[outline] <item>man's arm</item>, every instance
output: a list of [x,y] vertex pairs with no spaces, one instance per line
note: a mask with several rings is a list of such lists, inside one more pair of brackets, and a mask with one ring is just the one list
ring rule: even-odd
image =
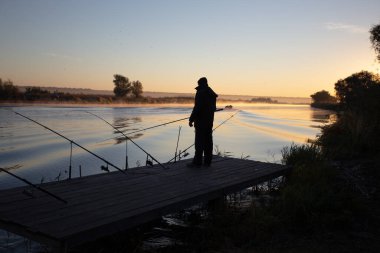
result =
[[190,117],[189,120],[189,126],[191,127],[193,126],[193,122],[195,122],[199,116],[202,106],[202,96],[200,92],[197,92],[195,98],[194,106]]

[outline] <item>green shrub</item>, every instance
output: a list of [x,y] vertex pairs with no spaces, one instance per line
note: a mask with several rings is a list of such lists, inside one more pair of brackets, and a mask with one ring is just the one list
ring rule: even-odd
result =
[[325,160],[322,154],[321,149],[320,147],[312,143],[305,144],[299,145],[295,145],[294,143],[289,147],[285,147],[281,150],[282,156],[282,163],[288,165],[292,166],[297,165],[303,165],[313,163],[311,164],[320,163],[324,163]]
[[[274,207],[274,212],[278,215],[280,220],[288,227],[293,227],[302,231],[306,231],[311,232],[323,229],[343,229],[353,224],[353,220],[356,215],[361,212],[361,203],[348,185],[339,178],[337,169],[329,165],[320,147],[315,144],[310,144],[296,145],[292,145],[283,149],[283,163],[294,166],[288,178],[288,182],[282,190],[279,198]],[[334,124],[329,131],[336,131]]]

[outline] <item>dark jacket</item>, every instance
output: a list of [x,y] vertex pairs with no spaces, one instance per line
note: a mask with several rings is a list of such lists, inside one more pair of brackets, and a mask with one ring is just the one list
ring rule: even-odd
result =
[[195,128],[212,128],[213,124],[214,117],[214,113],[216,109],[216,98],[219,96],[207,85],[199,85],[196,89],[197,91],[195,97],[195,103],[189,121],[195,123]]

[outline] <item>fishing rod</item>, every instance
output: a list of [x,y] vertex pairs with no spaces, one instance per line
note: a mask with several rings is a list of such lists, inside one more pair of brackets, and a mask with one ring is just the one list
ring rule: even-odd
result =
[[187,118],[184,118],[168,122],[157,125],[150,127],[138,130],[131,132],[126,133],[130,135],[131,134],[132,134],[147,130],[162,126],[163,126],[177,122],[189,119],[189,117],[185,117]]
[[0,167],[0,171],[2,171],[16,178],[21,181],[22,181],[27,184],[35,188],[40,191],[45,192],[43,193],[47,194],[52,197],[66,204],[68,203],[67,201],[56,195],[44,189],[39,186],[34,184],[27,180],[18,176],[13,173],[12,173],[5,169]]
[[126,138],[126,158],[125,169],[127,170],[129,166],[128,165],[128,140],[124,133],[114,126],[104,119],[97,115],[88,111],[85,111],[85,112],[90,114],[100,119],[109,125],[118,132],[125,136]]
[[125,174],[125,172],[121,169],[112,163],[103,158],[96,154],[72,140],[54,130],[24,115],[18,112],[11,110],[9,111],[11,111],[18,115],[31,121],[43,127],[48,130],[65,139],[70,142],[71,145],[74,144],[80,148],[91,154],[104,162],[108,165],[110,165],[121,172]]
[[135,142],[129,137],[117,128],[107,121],[101,117],[93,113],[86,111],[88,113],[100,119],[112,127],[117,131],[123,135],[126,139],[127,140],[131,141],[134,144],[148,156],[163,168],[166,169],[168,169],[163,165],[156,159],[150,154]]
[[[191,117],[185,117],[187,118],[183,118],[179,119],[164,123],[149,127],[142,129],[137,130],[135,131],[125,133],[128,135],[144,131],[158,127],[163,126],[177,122],[189,119]],[[221,108],[220,109],[216,109],[215,112],[221,111],[225,109]],[[109,140],[114,138],[110,138],[103,141]]]
[[[195,143],[194,143],[185,149],[179,152],[178,155],[177,155],[167,162],[168,163],[169,163],[174,160],[176,160],[177,157],[181,157],[179,156],[184,153],[189,149],[195,145]],[[242,110],[239,110],[232,115],[217,126],[214,128],[213,128],[212,132],[213,132],[218,128],[224,124],[233,117],[239,112]]]

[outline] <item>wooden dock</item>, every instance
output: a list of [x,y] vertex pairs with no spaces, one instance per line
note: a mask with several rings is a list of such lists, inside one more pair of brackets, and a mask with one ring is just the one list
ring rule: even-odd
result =
[[22,187],[4,190],[0,191],[0,228],[23,236],[61,250],[127,229],[161,217],[163,215],[175,212],[184,208],[209,200],[264,182],[282,175],[287,172],[288,168],[282,165],[234,158],[225,158],[216,156],[211,167],[191,168],[185,167],[189,160],[183,160],[174,164],[165,165],[169,168],[164,169],[156,165],[152,167],[143,167],[129,170],[124,174],[118,171],[57,182],[45,183],[40,186],[66,200],[67,204],[61,202],[42,192],[34,190],[32,196],[25,194],[25,190],[30,192],[31,187]]

